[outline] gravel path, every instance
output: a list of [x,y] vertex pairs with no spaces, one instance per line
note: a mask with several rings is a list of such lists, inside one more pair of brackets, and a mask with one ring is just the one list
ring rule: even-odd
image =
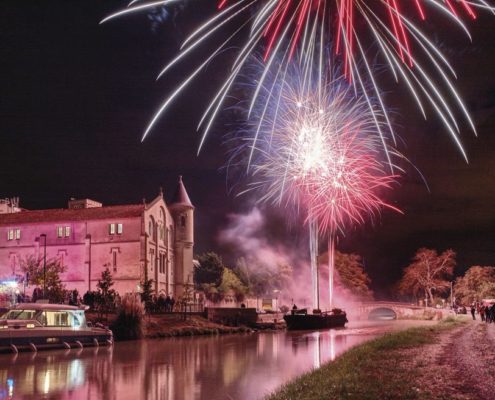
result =
[[488,324],[477,321],[471,321],[466,325],[441,335],[438,343],[424,347],[420,350],[414,351],[411,357],[415,362],[414,367],[420,368],[421,376],[417,390],[427,398],[466,400],[495,400],[495,324]]
[[464,381],[466,386],[472,388],[478,399],[495,399],[495,339],[494,332],[495,326],[480,322],[473,322],[468,327],[461,331],[457,337],[454,337],[454,344],[449,361],[452,361],[452,365],[455,369],[460,380]]

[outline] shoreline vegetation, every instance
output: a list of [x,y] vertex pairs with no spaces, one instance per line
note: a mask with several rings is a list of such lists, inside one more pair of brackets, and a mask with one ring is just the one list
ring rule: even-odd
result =
[[410,328],[401,332],[390,333],[355,347],[345,352],[335,360],[324,365],[320,368],[307,373],[286,384],[265,398],[268,400],[280,400],[359,399],[375,400],[392,399],[444,399],[448,398],[425,389],[421,384],[423,370],[429,365],[421,365],[422,361],[411,356],[411,350],[424,350],[422,347],[438,343],[442,334],[461,327],[467,323],[466,319],[449,317],[432,326]]
[[[131,339],[155,339],[185,336],[215,335],[222,334],[249,333],[259,331],[270,331],[279,330],[280,326],[273,324],[258,324],[252,327],[244,326],[230,326],[213,322],[200,315],[188,315],[185,319],[183,313],[169,313],[167,314],[156,314],[142,316],[142,328],[141,337]],[[94,323],[102,323],[115,329],[115,321],[117,318],[117,314],[109,314],[106,320],[102,321],[97,315],[92,313],[88,315],[88,320]],[[115,341],[130,340],[124,335],[114,332]]]
[[253,332],[254,330],[248,327],[242,326],[228,326],[212,322],[203,317],[195,315],[188,316],[185,320],[182,314],[166,314],[164,315],[145,317],[145,326],[143,338],[148,339],[165,338],[169,337],[184,336],[213,335],[221,334],[244,333]]

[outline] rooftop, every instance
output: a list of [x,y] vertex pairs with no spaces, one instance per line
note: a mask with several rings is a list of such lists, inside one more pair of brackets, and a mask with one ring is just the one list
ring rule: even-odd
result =
[[23,211],[15,213],[0,214],[0,226],[5,225],[21,224],[26,223],[37,223],[63,221],[79,221],[99,219],[140,217],[144,210],[144,204],[138,204],[136,205],[123,205],[76,209],[51,209],[41,210]]
[[176,191],[173,197],[171,204],[176,205],[183,205],[193,207],[182,180],[182,176],[179,176],[179,181],[177,186]]

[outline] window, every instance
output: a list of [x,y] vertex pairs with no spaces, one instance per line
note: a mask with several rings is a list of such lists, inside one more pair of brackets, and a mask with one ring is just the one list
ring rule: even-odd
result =
[[117,226],[117,234],[121,235],[123,232],[123,225],[122,223],[118,223]]
[[69,226],[65,226],[65,237],[70,237],[71,231],[71,227]]
[[19,240],[21,237],[21,230],[18,228],[14,229],[9,229],[7,232],[7,240],[15,240],[13,239]]
[[8,312],[8,313],[1,317],[1,319],[18,320],[30,320],[34,319],[34,316],[36,312],[35,310],[12,310]]
[[181,217],[181,226],[184,227],[186,226],[186,217],[187,216],[183,215]]
[[64,266],[65,266],[65,259],[67,255],[67,250],[63,249],[62,250],[58,250],[58,251],[57,255],[61,265]]
[[161,273],[165,273],[165,267],[166,257],[165,253],[160,253],[159,262],[159,272]]
[[58,226],[57,229],[57,236],[58,238],[62,238],[63,236],[63,228],[62,226]]
[[73,319],[69,312],[59,311],[43,311],[43,325],[48,326],[71,326]]
[[151,271],[153,271],[153,267],[156,262],[155,257],[154,250],[152,249],[150,249],[150,261]]
[[117,270],[117,251],[113,251],[112,254],[112,263],[113,271],[116,272]]
[[149,221],[149,237],[152,238],[153,238],[153,222],[151,221]]
[[111,223],[110,225],[109,223],[109,234],[114,235],[116,231],[116,228],[115,223]]
[[10,253],[10,263],[11,267],[12,275],[15,275],[18,263],[18,255],[15,253]]

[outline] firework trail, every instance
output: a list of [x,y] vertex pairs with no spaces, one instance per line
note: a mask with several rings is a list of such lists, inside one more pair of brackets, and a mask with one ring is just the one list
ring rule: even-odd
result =
[[[310,231],[310,248],[314,307],[318,310],[318,243],[320,237],[329,237],[330,297],[333,292],[333,249],[336,236],[378,214],[383,207],[401,212],[383,199],[383,193],[391,188],[398,176],[387,174],[389,166],[377,128],[377,112],[371,112],[369,105],[363,94],[356,93],[343,76],[329,74],[327,69],[320,71],[319,66],[302,68],[290,67],[284,74],[276,74],[268,78],[260,93],[262,107],[253,109],[247,129],[241,131],[233,142],[234,148],[231,154],[231,165],[243,167],[249,181],[247,189],[239,194],[256,191],[258,201],[290,209],[303,215]],[[392,148],[387,151],[396,158],[404,158]]]
[[[216,14],[201,25],[186,39],[179,53],[161,72],[161,76],[177,65],[201,46],[214,46],[213,52],[190,73],[165,100],[144,132],[143,139],[148,135],[160,117],[189,84],[201,73],[214,58],[239,40],[241,44],[229,73],[207,107],[198,125],[203,132],[200,149],[235,82],[253,53],[264,47],[265,68],[258,80],[260,89],[253,93],[249,108],[251,112],[258,101],[259,92],[270,70],[278,69],[277,60],[287,63],[298,58],[299,63],[315,56],[315,48],[322,42],[328,43],[333,42],[333,51],[341,58],[344,65],[344,74],[355,90],[377,99],[378,110],[370,106],[372,112],[379,112],[385,118],[387,129],[377,125],[382,141],[383,148],[387,152],[386,137],[394,138],[394,133],[380,89],[365,47],[373,44],[395,80],[403,81],[425,119],[428,104],[442,122],[465,158],[467,157],[459,138],[458,114],[462,115],[475,133],[475,126],[465,106],[452,81],[456,78],[454,70],[440,50],[422,29],[422,23],[429,17],[441,17],[447,23],[460,29],[470,38],[465,20],[475,19],[480,11],[489,11],[495,14],[492,0],[261,0],[218,0]],[[159,6],[175,5],[185,0],[167,0],[155,1],[133,0],[127,8],[105,18],[102,22]]]

